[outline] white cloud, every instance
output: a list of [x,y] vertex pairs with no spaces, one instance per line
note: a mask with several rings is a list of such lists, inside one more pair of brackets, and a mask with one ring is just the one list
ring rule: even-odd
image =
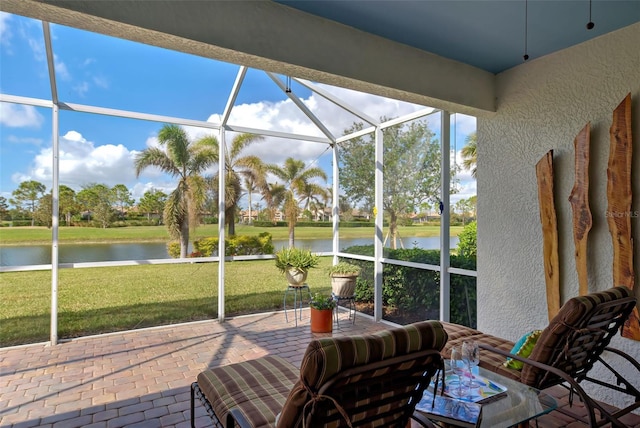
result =
[[25,127],[32,127],[37,128],[41,126],[45,118],[39,113],[35,107],[23,105],[7,103],[0,103],[0,124],[10,127],[18,128]]
[[56,73],[56,77],[57,76],[63,80],[68,81],[72,80],[71,79],[71,75],[65,63],[61,60],[60,60],[58,56],[54,54],[54,65]]
[[[232,109],[228,123],[234,125],[315,137],[325,137],[324,133],[289,99],[276,102],[260,102],[238,105]],[[377,121],[382,117],[393,118],[405,115],[424,108],[422,106],[326,85],[317,85],[352,107],[354,106]],[[247,152],[257,156],[269,163],[282,163],[284,159],[289,156],[309,162],[316,160],[328,147],[324,144],[306,141],[269,137],[265,137],[264,141],[250,146]],[[335,137],[339,137],[355,122],[361,122],[361,119],[315,93],[301,100]],[[220,124],[221,114],[212,114],[207,121]]]
[[73,85],[73,89],[79,96],[84,97],[88,91],[89,89],[89,83],[85,81]]
[[[175,187],[175,179],[164,174],[158,168],[148,168],[142,171],[140,178],[136,178],[133,161],[137,152],[120,144],[109,144],[99,145],[87,140],[80,132],[70,131],[60,138],[60,182],[75,189],[90,183],[103,183],[111,186],[122,183],[128,186],[136,200],[153,187],[169,194]],[[290,99],[276,102],[260,102],[238,105],[232,111],[229,124],[305,135],[323,136],[322,132],[305,116]],[[282,138],[265,137],[263,141],[250,145],[245,154],[259,155],[265,162],[282,164],[285,158],[290,157],[303,160],[309,165],[328,153],[329,145]],[[425,107],[339,88],[323,86],[327,90],[376,120],[383,116],[392,118],[408,114]],[[360,119],[323,98],[317,95],[312,95],[303,101],[336,137],[341,136],[344,130]],[[51,147],[41,150],[33,160],[30,169],[14,176],[14,180],[30,178],[45,183],[51,183]],[[13,118],[14,126],[43,121],[34,108],[1,104],[10,109],[7,114],[2,113],[2,120]],[[458,177],[460,181],[460,192],[452,197],[452,203],[462,197],[467,198],[475,193],[475,181],[471,179],[466,171],[461,171]],[[212,134],[218,137],[218,130],[193,127],[184,127],[190,139],[194,140]],[[457,119],[458,136],[463,129],[475,129],[475,118],[459,115]],[[146,147],[159,147],[156,134],[147,137]],[[212,114],[209,118],[210,123],[220,123],[220,114]],[[229,142],[235,135],[230,132],[227,136]],[[114,141],[118,141],[118,132],[113,135]],[[331,178],[331,171],[326,172]],[[323,161],[326,167],[329,162]]]
[[[109,144],[98,146],[87,140],[79,133],[75,131],[69,131],[59,139],[60,149],[59,157],[60,183],[78,190],[84,185],[92,183],[102,183],[111,186],[122,183],[129,184],[135,181],[135,174],[133,164],[133,158],[137,152],[128,149],[122,145],[115,145]],[[25,179],[31,179],[46,183],[50,183],[52,179],[52,147],[42,148],[34,158],[30,169],[24,173],[19,173],[12,176],[13,181],[17,183]]]
[[7,137],[7,141],[13,144],[22,144],[39,146],[42,145],[43,141],[42,139],[33,137],[18,137],[14,135],[10,135]]
[[104,89],[108,89],[109,88],[109,84],[108,79],[103,76],[93,76],[93,83],[97,86]]
[[11,14],[4,12],[0,12],[0,45],[4,48],[5,52],[9,54],[13,54],[11,47],[11,40],[13,35],[9,24],[11,20]]

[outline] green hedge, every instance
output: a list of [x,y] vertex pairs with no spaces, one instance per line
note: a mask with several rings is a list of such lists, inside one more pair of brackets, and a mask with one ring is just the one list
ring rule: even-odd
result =
[[[383,305],[393,308],[400,314],[415,314],[418,319],[436,314],[439,308],[440,286],[440,272],[418,269],[385,263],[383,267],[383,287],[382,291]],[[476,278],[459,275],[451,275],[451,302],[450,306],[452,322],[469,326],[475,328],[477,324],[476,295]],[[440,264],[440,250],[406,249],[385,249],[385,257],[397,260],[436,265]],[[362,269],[356,288],[356,301],[373,303],[374,297],[373,271],[374,267],[372,262],[350,259],[350,263],[359,265]],[[475,270],[475,259],[452,255],[452,264],[461,268]],[[349,247],[345,252],[361,255],[373,256],[374,249],[372,245]]]
[[[225,239],[225,256],[252,255],[273,254],[274,248],[272,241],[272,235],[266,231],[257,236],[243,235],[230,236]],[[209,237],[197,240],[193,243],[195,251],[188,256],[190,257],[203,257],[218,256],[219,237]],[[170,242],[168,246],[169,255],[174,258],[178,258],[180,254],[180,246],[179,242]]]
[[[296,223],[296,227],[332,227],[333,223],[329,221],[300,221]],[[340,221],[340,227],[346,227],[350,228],[361,227],[375,227],[374,223],[369,221]],[[252,223],[253,226],[258,227],[287,227],[288,225],[286,221],[270,222],[272,221],[257,221],[257,220]],[[386,221],[384,225],[388,225]]]

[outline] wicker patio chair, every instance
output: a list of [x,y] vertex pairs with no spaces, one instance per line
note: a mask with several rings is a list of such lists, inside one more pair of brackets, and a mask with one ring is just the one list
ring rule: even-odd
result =
[[310,341],[299,370],[281,357],[268,356],[245,362],[214,368],[200,373],[192,386],[191,415],[193,424],[195,397],[204,403],[218,427],[274,427],[283,428],[314,427],[406,427],[417,403],[434,375],[443,366],[440,352],[447,340],[446,332],[439,321],[426,321],[365,336],[326,338]]
[[[480,366],[511,378],[541,390],[560,385],[570,390],[571,404],[575,394],[584,405],[583,415],[578,412],[566,412],[573,419],[577,419],[591,427],[597,427],[609,424],[615,427],[627,427],[624,417],[640,407],[640,364],[628,354],[609,347],[610,341],[626,320],[636,304],[636,299],[627,287],[616,287],[605,291],[572,298],[566,302],[540,335],[528,358],[512,354],[514,343],[473,329],[453,324],[443,323],[450,337],[443,353],[446,358],[449,354],[450,349],[466,340],[475,340],[483,350],[491,352],[482,352]],[[587,381],[596,384],[627,397],[632,403],[622,409],[615,409],[590,397],[583,387]],[[609,372],[609,377],[594,379],[592,369],[597,363]],[[506,357],[525,363],[521,370],[505,367]]]

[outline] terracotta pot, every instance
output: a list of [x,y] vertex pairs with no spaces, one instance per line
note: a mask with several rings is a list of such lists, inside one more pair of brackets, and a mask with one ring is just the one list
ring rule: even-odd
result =
[[295,285],[299,286],[305,283],[307,277],[308,271],[295,268],[292,268],[285,272],[285,275],[290,285]]
[[332,332],[333,320],[333,309],[325,309],[321,310],[313,308],[311,308],[310,322],[311,326],[311,332],[318,333],[328,333]]

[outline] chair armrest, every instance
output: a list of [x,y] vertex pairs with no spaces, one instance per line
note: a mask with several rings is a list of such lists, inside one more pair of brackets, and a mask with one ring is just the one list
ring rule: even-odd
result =
[[426,416],[417,411],[416,411],[412,414],[411,418],[421,425],[422,427],[431,428],[437,428],[435,424],[429,420]]
[[[557,376],[565,382],[569,384],[572,390],[579,395],[587,410],[590,423],[595,423],[596,418],[594,409],[601,409],[601,406],[589,397],[581,386],[573,378],[563,371],[543,363],[519,356],[503,350],[482,343],[478,343],[479,348],[511,358],[533,366],[549,372]],[[536,387],[536,385],[532,385],[531,386]]]
[[227,416],[227,428],[232,428],[236,427],[241,428],[253,428],[242,412],[236,408],[232,408]]
[[[543,363],[509,353],[500,349],[484,344],[480,343],[479,348],[521,361],[525,363],[549,372],[557,376],[570,385],[570,388],[580,397],[586,408],[591,426],[596,426],[595,409],[599,410],[601,415],[606,416],[613,426],[624,426],[617,418],[622,414],[640,407],[638,401],[640,398],[640,392],[621,376],[613,367],[603,360],[601,355],[598,359],[617,379],[619,385],[624,384],[626,389],[595,379],[585,376],[584,379],[616,391],[622,392],[630,395],[635,396],[637,402],[611,416],[602,405],[587,395],[587,394],[577,381],[563,371]],[[607,347],[605,349],[625,359],[640,371],[640,364],[631,357],[623,352],[615,349]]]

